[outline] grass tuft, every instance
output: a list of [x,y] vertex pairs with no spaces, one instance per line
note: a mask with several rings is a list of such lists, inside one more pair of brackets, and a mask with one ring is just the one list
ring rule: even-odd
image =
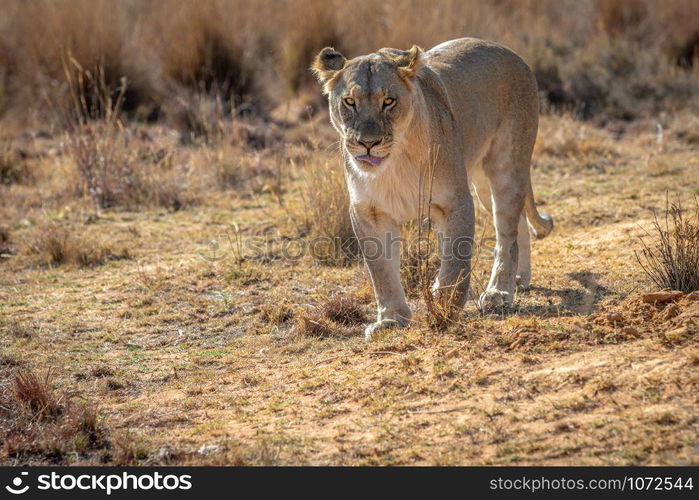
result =
[[41,377],[34,373],[30,372],[20,372],[16,374],[12,381],[12,397],[15,404],[27,410],[32,414],[39,418],[43,419],[58,416],[62,411],[62,406],[59,399],[54,392],[51,382],[51,372],[48,370],[45,376]]
[[0,185],[7,185],[17,183],[26,183],[32,179],[32,172],[26,162],[22,159],[20,154],[14,148],[11,140],[5,140],[0,142]]
[[124,246],[119,247],[107,240],[97,236],[82,234],[78,234],[73,230],[55,223],[49,223],[38,230],[31,241],[25,249],[25,253],[35,256],[40,265],[54,266],[65,264],[72,264],[81,267],[93,267],[102,265],[111,260],[131,259],[130,250]]
[[302,194],[302,204],[291,215],[302,232],[310,236],[310,253],[315,262],[322,265],[347,266],[357,263],[360,253],[358,243],[354,234],[349,214],[349,197],[346,187],[342,167],[336,163],[318,162],[308,162],[305,166],[305,182]]
[[290,305],[283,303],[275,303],[273,304],[262,304],[261,319],[276,326],[281,326],[294,318],[294,312]]
[[673,204],[666,203],[664,221],[658,219],[657,213],[654,212],[653,233],[648,233],[648,237],[654,238],[654,242],[649,245],[641,238],[642,250],[635,253],[636,258],[643,270],[653,283],[661,289],[679,290],[688,293],[699,289],[699,198],[694,198],[694,213],[687,214],[683,209],[680,202]]
[[325,318],[342,325],[347,326],[362,324],[368,321],[361,304],[355,297],[338,295],[326,300],[319,308],[321,315]]
[[296,319],[293,331],[296,334],[302,336],[316,338],[331,338],[337,336],[338,329],[327,320],[316,314],[306,314],[300,314]]
[[0,392],[0,427],[5,433],[6,440],[0,442],[0,456],[5,456],[20,464],[43,463],[66,464],[75,459],[90,460],[109,452],[111,445],[97,408],[88,402],[82,401],[78,403],[65,394],[58,394],[54,388],[53,373],[49,370],[43,376],[31,371],[20,371],[13,376],[5,389]]

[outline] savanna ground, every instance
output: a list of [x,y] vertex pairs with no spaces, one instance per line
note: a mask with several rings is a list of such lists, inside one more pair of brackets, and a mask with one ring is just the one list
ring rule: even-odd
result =
[[[557,227],[550,237],[533,243],[533,288],[517,293],[513,311],[483,316],[471,301],[456,323],[436,332],[421,296],[423,281],[416,256],[405,251],[404,271],[416,317],[410,329],[381,333],[367,343],[361,331],[374,314],[373,296],[364,267],[354,258],[335,138],[315,89],[298,80],[296,91],[253,111],[236,114],[245,94],[228,95],[230,107],[222,106],[220,88],[188,88],[183,78],[173,88],[192,99],[183,111],[168,111],[173,104],[145,100],[165,118],[139,119],[110,77],[68,59],[64,86],[50,87],[49,110],[35,109],[30,122],[19,125],[17,109],[6,106],[0,156],[0,460],[7,464],[70,463],[163,464],[696,464],[699,460],[699,336],[699,299],[690,294],[662,303],[644,303],[642,296],[658,289],[644,273],[635,255],[654,242],[653,209],[662,217],[668,199],[690,209],[699,186],[699,121],[695,106],[696,68],[674,69],[660,82],[641,64],[627,76],[640,85],[639,73],[668,95],[633,95],[621,91],[586,97],[570,67],[599,76],[602,67],[560,59],[551,48],[567,109],[548,109],[542,117],[531,173],[539,208],[555,217]],[[476,294],[484,287],[492,260],[487,247],[493,228],[481,212],[477,232],[481,243],[471,283]],[[12,78],[26,78],[26,68],[7,64],[8,102],[23,96],[13,92]],[[332,252],[319,238],[337,238],[347,251]],[[594,49],[620,55],[618,41],[607,47],[596,37]],[[539,20],[547,17],[529,3],[522,11]],[[289,67],[307,67],[285,52]],[[555,98],[541,94],[544,106],[556,104]],[[627,26],[608,13],[610,26]],[[517,31],[502,36],[516,46]],[[450,28],[429,36],[449,38]],[[28,3],[41,11],[52,3]],[[688,98],[672,85],[691,90]],[[634,48],[631,35],[622,41]]]

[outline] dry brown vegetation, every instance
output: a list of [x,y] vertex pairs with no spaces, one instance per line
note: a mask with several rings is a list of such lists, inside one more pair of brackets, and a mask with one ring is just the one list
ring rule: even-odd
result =
[[665,210],[664,221],[660,221],[656,213],[651,237],[655,239],[651,244],[645,244],[641,254],[637,256],[639,263],[650,278],[659,288],[664,289],[684,291],[688,293],[699,289],[699,199],[695,198],[693,210],[686,214],[680,202],[671,205],[667,204]]
[[86,103],[92,112],[97,108],[89,82],[76,76],[80,71],[103,75],[107,88],[116,95],[123,79],[128,83],[124,103],[130,117],[151,121],[166,116],[196,136],[210,132],[218,114],[266,113],[291,95],[307,89],[311,79],[306,69],[313,54],[323,45],[333,45],[351,55],[367,52],[381,46],[407,47],[414,43],[428,47],[447,39],[468,35],[499,40],[519,52],[535,69],[546,106],[575,110],[582,117],[635,118],[654,111],[680,109],[697,97],[695,61],[699,50],[695,0],[654,1],[650,0],[588,0],[584,1],[534,0],[490,2],[443,0],[436,4],[425,0],[401,1],[397,0],[349,2],[312,0],[261,1],[226,0],[145,2],[130,0],[117,3],[101,0],[70,0],[71,8],[51,0],[10,0],[3,5],[5,14],[0,29],[0,108],[20,119],[51,120],[47,102],[66,103],[76,91],[88,93]]
[[68,462],[70,456],[82,458],[90,457],[98,462],[112,460],[109,450],[112,447],[101,424],[101,418],[90,403],[78,402],[74,397],[67,395],[59,395],[53,387],[52,373],[49,371],[42,375],[32,372],[18,370],[2,389],[0,393],[0,425],[4,438],[3,450],[7,459],[21,463],[37,461],[60,464]]
[[102,236],[95,235],[77,234],[69,228],[55,223],[48,223],[37,228],[33,237],[29,236],[27,240],[27,244],[24,249],[24,253],[35,258],[37,264],[49,267],[64,264],[72,264],[84,267],[100,265],[110,260],[129,259],[130,254],[127,246],[118,247]]
[[[9,0],[0,19],[0,436],[0,463],[18,464],[696,464],[699,432],[699,312],[696,288],[697,224],[693,201],[699,190],[697,36],[696,1],[394,1],[192,1],[182,2]],[[531,171],[537,199],[558,221],[550,238],[533,243],[533,288],[517,293],[513,311],[484,317],[472,301],[457,315],[426,293],[439,263],[416,244],[427,227],[416,222],[406,227],[402,269],[415,319],[410,329],[385,332],[366,343],[362,327],[376,313],[373,293],[352,236],[336,139],[307,65],[314,52],[328,43],[352,55],[384,46],[426,45],[464,34],[499,40],[519,51],[536,69],[544,108]],[[482,290],[491,266],[492,226],[478,213],[477,248],[471,280],[472,295]],[[679,206],[664,217],[667,199]]]

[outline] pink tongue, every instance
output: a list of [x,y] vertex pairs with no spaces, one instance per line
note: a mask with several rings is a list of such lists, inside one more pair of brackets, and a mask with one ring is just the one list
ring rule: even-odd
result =
[[370,155],[361,155],[356,157],[357,160],[362,161],[368,162],[374,166],[376,166],[380,165],[383,159],[384,158],[377,157]]

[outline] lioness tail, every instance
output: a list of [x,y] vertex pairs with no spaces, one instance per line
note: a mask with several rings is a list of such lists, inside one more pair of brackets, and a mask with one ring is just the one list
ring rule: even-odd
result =
[[529,189],[525,202],[524,210],[531,233],[538,239],[541,239],[547,236],[552,230],[554,226],[554,222],[552,217],[545,213],[539,214],[535,203],[533,191],[530,182]]

